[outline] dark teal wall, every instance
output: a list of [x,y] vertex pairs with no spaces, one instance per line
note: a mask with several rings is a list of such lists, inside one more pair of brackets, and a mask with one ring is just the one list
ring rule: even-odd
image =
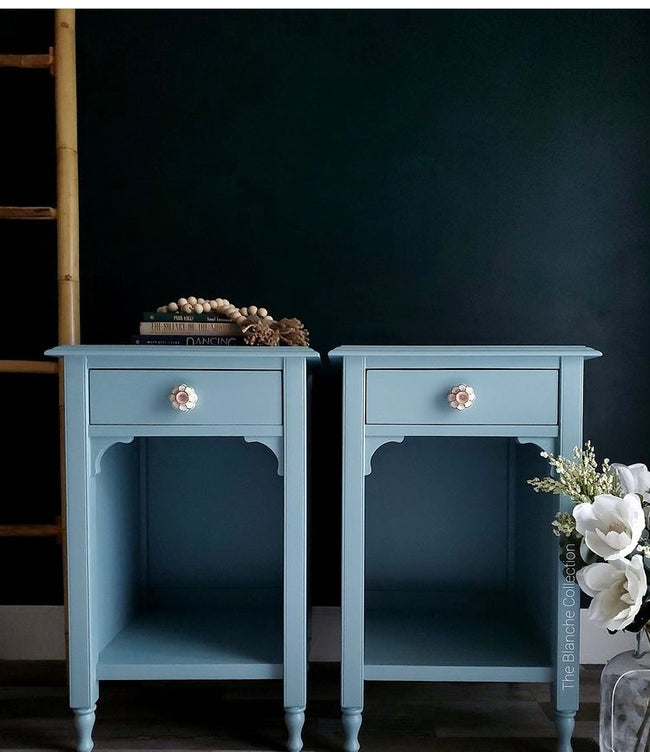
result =
[[[646,11],[571,10],[273,11],[81,11],[77,11],[82,321],[84,342],[127,343],[142,311],[183,295],[225,296],[239,305],[264,304],[275,317],[298,315],[310,330],[313,347],[323,353],[340,343],[457,344],[585,344],[603,351],[604,357],[585,366],[585,433],[601,453],[621,462],[650,461],[649,345],[650,169],[650,17]],[[314,455],[315,602],[336,602],[338,594],[339,444],[337,375],[327,369],[315,378]]]

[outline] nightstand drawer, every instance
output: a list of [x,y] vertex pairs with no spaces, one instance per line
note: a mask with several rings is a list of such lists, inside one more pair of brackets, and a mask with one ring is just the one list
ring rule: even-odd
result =
[[[558,372],[554,370],[490,369],[368,369],[367,374],[366,423],[371,424],[465,424],[483,425],[498,424],[531,424],[552,425],[558,422]],[[462,384],[472,387],[476,396],[471,407],[461,410],[451,408],[447,396],[453,388]]]
[[[90,391],[90,424],[151,425],[176,425],[180,424],[213,425],[282,425],[282,375],[280,371],[210,370],[180,370],[97,369],[89,371]],[[182,411],[174,408],[169,401],[170,392],[181,383],[193,388],[198,398],[194,408]]]

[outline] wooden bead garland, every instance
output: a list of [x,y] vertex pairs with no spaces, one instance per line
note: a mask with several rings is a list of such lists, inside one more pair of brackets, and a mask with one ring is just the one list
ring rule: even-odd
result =
[[296,346],[309,346],[309,333],[304,327],[301,321],[295,318],[284,318],[276,322],[265,308],[253,305],[238,308],[228,300],[223,298],[207,299],[191,296],[186,298],[182,297],[156,309],[160,313],[166,313],[200,314],[209,313],[225,316],[242,329],[246,343],[252,345],[275,345],[282,344]]
[[249,316],[256,316],[257,320],[261,319],[271,321],[272,317],[268,313],[267,309],[255,306],[243,307],[238,309],[226,299],[218,298],[209,300],[192,296],[186,298],[180,298],[165,305],[157,308],[157,312],[165,312],[191,314],[213,313],[219,315],[224,315],[240,326],[246,325]]

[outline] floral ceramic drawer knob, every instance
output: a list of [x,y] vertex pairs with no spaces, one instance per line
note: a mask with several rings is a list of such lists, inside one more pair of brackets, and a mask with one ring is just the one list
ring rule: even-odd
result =
[[195,407],[198,400],[198,396],[195,390],[192,387],[182,384],[174,388],[173,388],[169,396],[170,402],[173,408],[177,409],[184,412],[192,409]]
[[464,384],[460,384],[452,388],[447,397],[449,405],[452,409],[462,410],[470,408],[473,404],[475,400],[475,393],[472,387]]

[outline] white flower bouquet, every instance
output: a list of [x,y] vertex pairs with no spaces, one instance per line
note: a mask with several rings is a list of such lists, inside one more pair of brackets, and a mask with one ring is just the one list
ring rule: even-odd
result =
[[611,632],[623,631],[638,632],[649,625],[650,613],[647,572],[650,568],[650,472],[645,464],[624,465],[603,460],[599,470],[592,444],[588,441],[583,450],[575,447],[572,459],[541,452],[554,470],[553,476],[528,480],[536,491],[566,495],[575,505],[570,513],[560,512],[552,522],[554,531],[561,539],[563,546],[572,541],[579,550],[581,559],[576,577],[581,590],[591,598],[588,613],[590,619]]

